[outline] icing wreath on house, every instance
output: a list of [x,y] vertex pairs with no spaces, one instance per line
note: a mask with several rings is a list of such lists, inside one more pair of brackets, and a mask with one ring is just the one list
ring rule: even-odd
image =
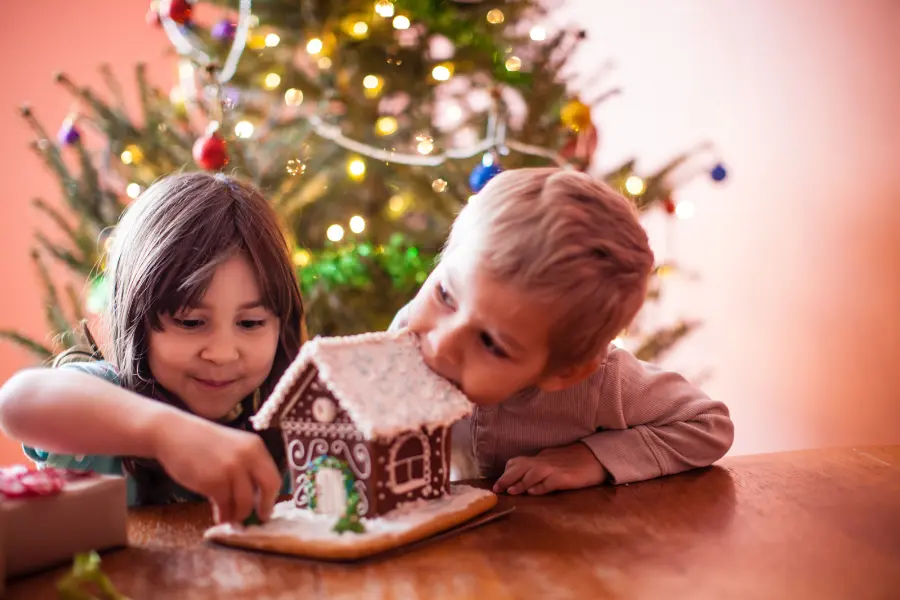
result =
[[354,519],[379,517],[405,504],[441,498],[450,492],[450,425],[471,413],[472,404],[458,389],[426,367],[420,353],[417,338],[407,331],[328,338],[317,338],[307,343],[252,421],[257,430],[278,426],[282,431],[293,482],[293,502],[299,508],[307,508],[319,513]]

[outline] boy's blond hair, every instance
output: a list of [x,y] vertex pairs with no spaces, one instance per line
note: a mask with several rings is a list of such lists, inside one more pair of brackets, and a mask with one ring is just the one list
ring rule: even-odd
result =
[[463,238],[477,241],[481,264],[494,278],[521,288],[538,302],[547,304],[558,316],[551,331],[549,371],[571,366],[605,353],[608,344],[630,324],[643,304],[654,259],[645,231],[638,221],[635,207],[615,190],[583,173],[555,168],[527,168],[503,172],[494,178],[463,210],[454,222],[445,252],[452,252]]

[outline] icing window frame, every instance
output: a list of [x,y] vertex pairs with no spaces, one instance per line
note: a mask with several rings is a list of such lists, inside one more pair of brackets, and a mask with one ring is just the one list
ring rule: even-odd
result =
[[[406,432],[396,439],[390,448],[388,463],[386,467],[388,474],[388,489],[393,493],[399,495],[424,487],[429,483],[431,477],[430,458],[431,451],[428,437],[420,431]],[[417,440],[421,447],[421,452],[398,460],[397,455],[402,447],[411,440]],[[422,462],[422,476],[418,478],[413,478],[413,464]],[[398,471],[404,467],[408,480],[398,483]]]

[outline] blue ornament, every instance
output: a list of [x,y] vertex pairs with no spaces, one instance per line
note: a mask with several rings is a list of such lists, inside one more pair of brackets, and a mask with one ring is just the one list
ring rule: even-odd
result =
[[492,155],[485,155],[482,163],[478,165],[472,170],[469,180],[470,189],[474,194],[478,194],[486,186],[488,182],[502,172],[503,170],[493,159]]
[[225,19],[218,22],[211,28],[210,33],[211,37],[219,41],[231,41],[234,39],[236,31],[236,24],[229,20]]
[[710,174],[713,180],[717,182],[723,181],[727,176],[727,171],[723,164],[719,163],[711,170]]
[[60,145],[71,145],[77,142],[80,138],[80,133],[75,125],[74,121],[70,119],[66,119],[63,123],[58,133],[57,138]]

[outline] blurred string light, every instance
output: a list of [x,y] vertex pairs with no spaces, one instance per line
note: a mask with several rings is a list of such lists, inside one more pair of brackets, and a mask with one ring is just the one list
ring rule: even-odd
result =
[[312,38],[307,42],[306,49],[309,54],[314,55],[318,55],[323,49],[323,43],[321,39],[317,38]]
[[421,133],[416,136],[417,146],[417,150],[420,154],[427,155],[434,151],[434,141],[432,137],[427,134]]
[[349,227],[352,232],[357,234],[362,233],[365,229],[366,223],[363,217],[356,215],[351,218],[349,222]]
[[393,3],[389,0],[378,0],[375,4],[375,13],[384,18],[389,18],[394,16],[395,9]]
[[392,23],[394,28],[398,30],[404,30],[409,29],[411,24],[409,18],[402,15],[398,15],[393,19]]
[[453,67],[452,63],[443,63],[435,66],[432,70],[432,77],[437,81],[443,82],[449,80],[453,73]]
[[142,190],[141,191],[141,186],[137,183],[132,182],[128,184],[126,188],[126,192],[129,197],[133,199],[137,198],[140,194]]
[[271,33],[266,36],[264,40],[265,42],[265,46],[272,48],[277,46],[280,42],[280,38],[276,33]]
[[377,134],[381,136],[390,136],[398,130],[398,124],[397,119],[392,116],[382,116],[376,121],[375,128]]
[[311,261],[311,255],[307,250],[303,249],[299,249],[294,252],[292,257],[295,265],[299,267],[304,267],[308,265]]
[[342,240],[344,236],[344,231],[343,227],[337,224],[333,224],[326,230],[326,235],[329,240],[333,242],[338,242]]
[[294,88],[289,88],[285,93],[285,104],[292,106],[298,106],[302,104],[304,96],[301,90]]
[[348,32],[351,36],[358,40],[365,39],[368,35],[369,28],[368,24],[362,21],[355,22],[349,27]]
[[141,150],[137,145],[132,144],[127,146],[120,156],[122,163],[126,165],[139,164],[143,158],[143,154]]
[[530,29],[530,38],[534,41],[542,41],[546,40],[546,31],[544,27],[536,25]]
[[491,9],[487,14],[486,18],[489,24],[500,24],[504,22],[505,16],[503,12],[499,9]]
[[279,86],[281,82],[281,76],[274,72],[266,74],[264,81],[264,87],[268,90],[273,90]]
[[625,183],[625,187],[627,192],[633,196],[637,196],[643,194],[645,190],[645,185],[644,180],[637,176],[633,175],[628,177]]
[[366,165],[364,161],[358,157],[352,159],[348,162],[347,171],[352,180],[361,180],[365,176],[366,170]]
[[235,134],[237,137],[246,139],[252,137],[254,130],[254,126],[250,121],[242,120],[235,125]]

